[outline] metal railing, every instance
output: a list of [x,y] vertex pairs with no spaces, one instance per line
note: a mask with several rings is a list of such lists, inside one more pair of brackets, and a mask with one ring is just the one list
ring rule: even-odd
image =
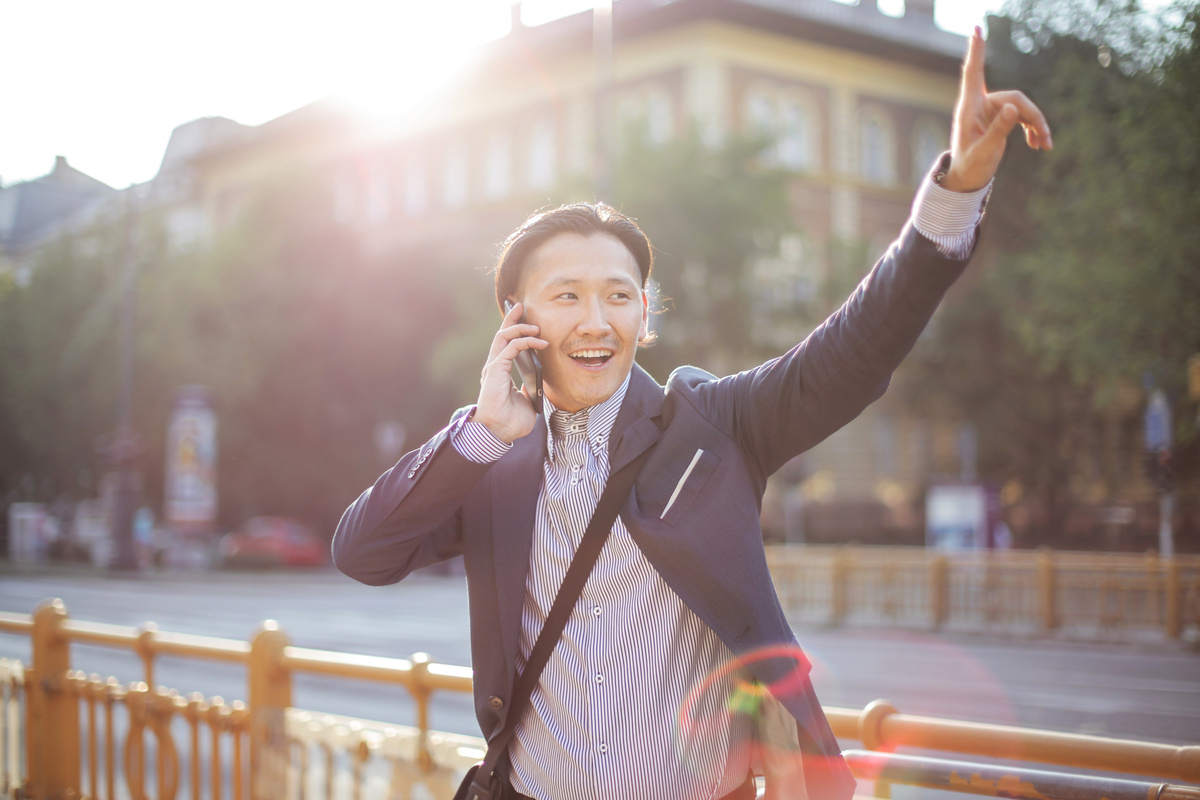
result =
[[916,547],[863,547],[780,545],[767,547],[768,564],[785,610],[794,622],[829,625],[866,624],[901,625],[981,631],[1045,632],[1059,630],[1082,635],[1107,635],[1119,632],[1160,632],[1175,640],[1200,627],[1200,556],[1184,556],[1161,560],[1154,552],[1143,555],[1055,552],[1047,550],[948,553]]
[[[135,800],[148,796],[147,785],[157,786],[156,800],[175,798],[186,774],[191,798],[361,797],[367,795],[408,798],[421,794],[449,798],[466,768],[483,755],[483,740],[428,730],[430,698],[439,691],[471,692],[471,670],[432,662],[420,653],[409,659],[390,659],[294,647],[275,623],[263,622],[249,642],[162,632],[150,626],[130,628],[69,620],[61,600],[41,603],[32,615],[0,612],[0,631],[31,636],[34,662],[26,668],[11,662],[0,662],[6,692],[0,707],[0,765],[9,797],[117,799],[118,784]],[[1200,782],[1200,746],[1186,747],[906,715],[880,700],[861,710],[825,707],[834,733],[842,740],[857,740],[870,751],[910,747],[976,756],[1149,776],[1161,781]],[[409,727],[303,711],[292,707],[292,677],[299,672],[402,685],[413,695],[417,710],[417,726]],[[153,684],[155,658],[163,654],[239,663],[247,666],[248,705],[180,693]],[[146,680],[124,685],[70,669],[70,643],[83,642],[133,651],[142,658]],[[857,776],[875,782],[882,797],[889,782],[904,779],[852,761]],[[114,723],[118,708],[123,712],[126,734],[118,737]],[[13,755],[24,743],[24,771]],[[181,754],[176,738],[188,739],[187,754]],[[179,720],[187,731],[186,737],[175,737]],[[1171,797],[1195,797],[1172,789]],[[87,780],[80,765],[87,757]]]

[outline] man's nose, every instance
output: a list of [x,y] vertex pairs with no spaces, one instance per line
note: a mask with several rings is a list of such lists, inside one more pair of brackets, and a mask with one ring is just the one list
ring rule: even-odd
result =
[[584,303],[581,317],[577,326],[577,330],[581,335],[598,336],[604,336],[611,332],[612,328],[607,319],[606,309],[601,301],[599,299]]

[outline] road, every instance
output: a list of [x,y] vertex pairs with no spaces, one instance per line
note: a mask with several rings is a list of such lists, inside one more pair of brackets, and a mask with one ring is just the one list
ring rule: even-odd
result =
[[[796,631],[814,666],[813,681],[823,704],[859,708],[876,698],[887,698],[903,712],[1181,744],[1200,744],[1200,646],[1159,641],[1092,642],[988,637],[900,630],[807,628]],[[31,574],[0,571],[0,611],[28,613],[44,598],[61,597],[73,619],[132,626],[151,620],[163,630],[247,640],[261,620],[275,619],[298,646],[394,657],[425,651],[440,662],[469,665],[466,589],[462,576],[422,574],[390,587],[364,587],[331,571],[299,573],[157,573],[131,579],[84,572]],[[403,689],[301,675],[294,686],[297,707],[412,725],[412,707]],[[197,691],[231,700],[245,697],[245,674],[240,666],[162,658],[156,682],[187,692]],[[127,681],[141,679],[141,666],[132,654],[75,644],[72,666]],[[465,695],[436,695],[430,717],[433,728],[477,736],[470,699]],[[24,637],[0,634],[0,656],[29,658],[29,643]]]

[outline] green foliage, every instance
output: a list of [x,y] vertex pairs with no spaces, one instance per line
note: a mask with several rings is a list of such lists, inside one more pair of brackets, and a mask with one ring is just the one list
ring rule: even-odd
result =
[[1193,476],[1196,436],[1195,409],[1184,393],[1186,358],[1200,349],[1200,73],[1198,5],[1176,6],[1153,18],[1133,4],[1095,0],[1025,3],[1016,22],[995,18],[989,20],[989,86],[1022,89],[1045,111],[1054,132],[1054,151],[1034,154],[1013,138],[997,181],[981,254],[987,270],[968,297],[939,316],[936,335],[921,346],[908,385],[934,391],[913,402],[934,403],[975,422],[980,432],[983,474],[1001,483],[1014,479],[1049,509],[1048,530],[1064,517],[1069,504],[1100,483],[1109,502],[1129,497],[1131,451],[1140,446],[1138,388],[1147,374],[1175,400],[1177,470]]
[[750,338],[759,293],[749,268],[750,258],[775,250],[779,236],[791,229],[785,173],[761,167],[759,157],[765,143],[760,139],[732,137],[717,149],[705,145],[695,130],[675,141],[657,148],[634,136],[627,140],[615,174],[615,205],[638,216],[655,246],[655,276],[665,313],[654,321],[661,334],[660,340],[640,356],[638,361],[661,380],[678,364],[694,364],[720,374],[756,363],[767,353]]

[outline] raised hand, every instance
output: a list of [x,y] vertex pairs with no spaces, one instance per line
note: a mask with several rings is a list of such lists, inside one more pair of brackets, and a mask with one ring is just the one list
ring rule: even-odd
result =
[[505,316],[491,346],[488,359],[481,376],[481,388],[473,421],[483,423],[499,440],[510,443],[532,431],[537,417],[532,404],[523,391],[515,386],[511,377],[513,361],[520,351],[528,349],[544,349],[549,343],[535,337],[539,330],[538,326],[520,322],[524,311],[522,303],[517,303]]
[[951,191],[968,192],[983,188],[994,176],[1004,152],[1008,135],[1019,122],[1024,130],[1026,141],[1030,148],[1048,150],[1052,148],[1050,129],[1041,111],[1024,93],[1015,90],[988,92],[985,83],[985,45],[980,27],[976,27],[970,39],[964,64],[951,141],[951,165],[941,185]]

